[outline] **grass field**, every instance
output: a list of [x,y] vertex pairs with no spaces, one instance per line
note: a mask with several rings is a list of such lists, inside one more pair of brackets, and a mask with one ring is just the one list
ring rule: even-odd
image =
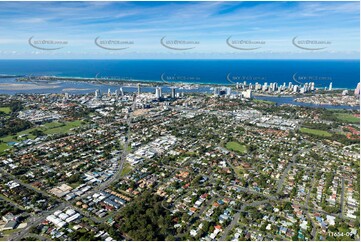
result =
[[81,182],[74,182],[76,183],[67,184],[70,186],[74,189],[75,188],[82,184]]
[[302,133],[311,134],[323,137],[331,137],[332,135],[332,134],[326,131],[315,129],[304,128],[300,128],[300,130]]
[[10,107],[0,107],[0,112],[4,112],[5,114],[9,114],[11,111]]
[[242,175],[244,172],[244,168],[242,166],[238,166],[234,168],[234,170],[238,177]]
[[[49,123],[48,125],[49,129],[48,127],[44,132],[44,133],[49,134],[63,134],[68,132],[73,128],[79,127],[81,125],[81,121],[79,120],[75,120],[77,121],[67,122],[66,121],[65,125],[61,125],[60,123],[56,122]],[[50,128],[49,126],[50,124]],[[55,124],[52,124],[53,123]]]
[[242,153],[246,153],[246,150],[247,152],[246,146],[242,145],[237,142],[235,142],[231,141],[233,142],[229,142],[226,144],[226,148],[230,150]]
[[[1,152],[11,147],[6,143],[11,142],[17,142],[23,140],[30,139],[34,139],[36,138],[31,132],[37,129],[43,131],[44,133],[49,135],[54,134],[64,134],[68,132],[73,128],[81,126],[82,122],[83,121],[77,120],[75,121],[62,123],[56,122],[47,123],[43,125],[33,128],[28,129],[20,132],[15,135],[10,135],[0,138],[3,142],[4,143],[0,143],[0,152]],[[27,135],[22,138],[18,137],[22,135]],[[13,137],[15,136],[16,138]]]
[[0,143],[0,152],[1,152],[9,148],[9,146],[5,143]]
[[125,163],[121,172],[121,176],[124,176],[128,174],[128,173],[132,171],[132,168],[130,164],[129,163]]
[[360,122],[360,118],[356,117],[351,114],[347,113],[337,113],[335,114],[336,116],[339,120],[351,123],[358,123]]

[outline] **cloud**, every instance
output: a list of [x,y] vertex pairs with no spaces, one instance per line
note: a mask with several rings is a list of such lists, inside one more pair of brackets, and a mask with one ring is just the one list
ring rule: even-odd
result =
[[[340,53],[359,52],[359,2],[30,2],[0,2],[0,50],[21,50],[25,50],[29,48],[25,41],[31,36],[36,36],[40,38],[52,38],[68,40],[70,44],[65,51],[70,51],[74,56],[81,52],[89,54],[96,49],[94,45],[94,38],[100,36],[104,38],[125,39],[135,40],[138,45],[133,49],[158,53],[165,53],[164,48],[159,47],[159,39],[164,35],[174,38],[200,40],[203,44],[199,50],[206,55],[213,53],[215,49],[226,52],[230,51],[225,44],[225,39],[231,35],[239,38],[250,39],[267,40],[270,44],[269,49],[277,51],[281,44],[297,35],[336,40],[333,51]],[[287,52],[297,51],[288,46],[284,46]]]

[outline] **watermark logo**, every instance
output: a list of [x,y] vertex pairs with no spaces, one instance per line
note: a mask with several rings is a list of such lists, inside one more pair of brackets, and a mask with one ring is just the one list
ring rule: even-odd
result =
[[126,40],[101,40],[99,36],[97,37],[96,37],[94,41],[95,45],[99,47],[100,48],[107,50],[123,50],[127,49],[131,47],[131,45],[134,45],[134,41]]
[[29,45],[36,49],[49,51],[54,50],[58,50],[64,48],[68,43],[68,41],[58,40],[45,40],[47,39],[39,40],[34,40],[34,36],[33,36],[28,39],[28,41]]
[[101,76],[101,74],[99,73],[97,73],[94,79],[94,80],[98,82],[107,81],[130,81],[134,79],[132,77],[120,76]]
[[165,40],[166,36],[165,35],[162,39],[161,37],[160,44],[164,47],[173,50],[183,51],[186,50],[190,50],[196,48],[195,44],[196,45],[199,45],[200,43],[199,41],[177,40]]
[[331,41],[321,40],[311,40],[307,39],[301,40],[297,40],[298,36],[297,36],[292,39],[292,44],[296,47],[300,49],[313,51],[326,49],[329,46],[327,45],[331,45]]
[[292,77],[293,81],[297,83],[302,85],[303,84],[307,82],[312,82],[319,81],[317,82],[324,81],[332,81],[332,77],[328,76],[309,75],[298,75],[297,71],[296,73],[294,73]]
[[226,40],[226,44],[230,47],[239,50],[247,51],[256,50],[262,48],[262,45],[265,45],[266,43],[265,41],[259,40],[231,40],[232,36],[229,36]]
[[201,79],[200,77],[192,76],[185,76],[173,74],[174,75],[167,75],[166,73],[162,73],[160,77],[161,81],[166,82],[185,82],[196,81],[200,81]]
[[262,81],[266,81],[266,78],[262,76],[243,75],[237,75],[239,76],[231,75],[231,73],[228,73],[226,77],[227,81],[234,84],[234,83],[239,82],[245,82],[243,81],[251,82],[249,81],[255,82]]

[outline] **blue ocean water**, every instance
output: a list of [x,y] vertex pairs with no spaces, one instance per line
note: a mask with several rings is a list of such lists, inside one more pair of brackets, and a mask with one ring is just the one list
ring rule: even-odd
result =
[[360,80],[360,60],[0,60],[0,75],[52,75],[64,77],[109,78],[117,78],[133,80],[154,81],[159,81],[220,84],[230,84],[230,82],[241,82],[245,81],[255,83],[273,82],[284,83],[293,82],[294,84],[314,81],[317,87],[327,87],[331,81],[334,88],[345,88],[354,89]]

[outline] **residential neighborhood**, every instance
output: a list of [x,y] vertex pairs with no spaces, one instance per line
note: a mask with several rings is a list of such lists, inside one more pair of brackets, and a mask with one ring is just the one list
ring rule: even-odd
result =
[[0,185],[1,237],[10,240],[206,240],[255,240],[359,240],[359,161],[360,157],[359,132],[351,132],[359,129],[359,111],[337,111],[274,103],[240,96],[218,95],[197,93],[176,95],[164,93],[159,98],[159,93],[125,93],[121,95],[110,90],[107,95],[97,92],[84,95],[56,94],[22,94],[0,97],[0,107],[7,107],[9,111],[0,113],[2,126],[12,121],[14,130],[2,136],[0,146]]

